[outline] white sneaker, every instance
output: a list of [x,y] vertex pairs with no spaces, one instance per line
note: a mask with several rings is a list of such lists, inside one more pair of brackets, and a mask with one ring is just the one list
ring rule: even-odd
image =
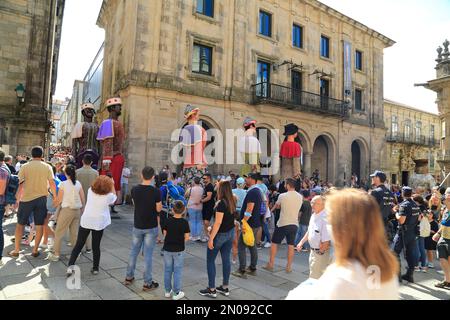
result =
[[50,253],[47,258],[47,260],[49,260],[55,262],[59,261],[59,258],[61,257],[54,255],[56,254]]
[[201,238],[201,242],[204,243],[208,242],[210,240],[206,237],[205,236],[202,240]]
[[171,297],[173,293],[172,289],[170,292],[165,292],[165,298],[171,298]]
[[40,246],[39,247],[43,249],[48,249],[49,245],[48,247],[48,244],[40,244]]
[[271,247],[271,243],[270,242],[266,242],[268,243],[265,243],[264,248],[270,248]]
[[185,295],[184,292],[180,291],[178,294],[174,294],[172,297],[173,300],[179,300],[183,298],[184,298]]

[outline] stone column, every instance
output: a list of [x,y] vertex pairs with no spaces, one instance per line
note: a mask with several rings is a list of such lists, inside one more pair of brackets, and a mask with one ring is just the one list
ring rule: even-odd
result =
[[303,169],[304,173],[307,177],[311,177],[312,174],[311,169],[311,159],[312,153],[308,152],[305,152],[303,155],[303,166],[302,171]]

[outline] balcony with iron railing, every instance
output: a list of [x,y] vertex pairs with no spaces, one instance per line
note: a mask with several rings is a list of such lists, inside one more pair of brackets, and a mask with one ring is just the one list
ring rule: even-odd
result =
[[395,133],[389,132],[387,136],[386,137],[386,141],[389,142],[401,143],[405,144],[418,145],[428,147],[438,147],[440,146],[440,142],[439,140],[434,138],[435,137],[427,137],[423,135],[417,136],[413,136],[412,134],[408,135],[404,133],[400,132]]
[[279,105],[291,110],[306,111],[342,117],[348,117],[348,104],[341,100],[319,95],[314,93],[298,90],[290,87],[269,83],[259,83],[252,86],[253,104],[272,104]]

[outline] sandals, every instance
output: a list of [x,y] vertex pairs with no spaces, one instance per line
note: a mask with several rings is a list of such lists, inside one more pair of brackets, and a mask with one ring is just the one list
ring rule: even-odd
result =
[[159,284],[157,282],[153,281],[152,282],[149,286],[149,284],[144,284],[143,287],[143,291],[148,291],[157,289],[159,286]]
[[9,257],[13,258],[17,258],[19,257],[19,253],[14,251],[14,250],[8,253],[8,255]]
[[124,282],[124,285],[128,286],[129,285],[130,285],[134,282],[135,278],[136,277],[134,277],[130,279],[126,278]]
[[435,286],[435,287],[445,289],[450,289],[450,283],[445,281],[444,281],[437,283]]

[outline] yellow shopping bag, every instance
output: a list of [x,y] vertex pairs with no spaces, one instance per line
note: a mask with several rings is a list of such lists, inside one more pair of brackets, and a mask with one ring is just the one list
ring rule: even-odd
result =
[[251,228],[246,220],[242,220],[242,226],[243,238],[244,244],[248,246],[253,247],[255,243],[255,239],[252,228]]

